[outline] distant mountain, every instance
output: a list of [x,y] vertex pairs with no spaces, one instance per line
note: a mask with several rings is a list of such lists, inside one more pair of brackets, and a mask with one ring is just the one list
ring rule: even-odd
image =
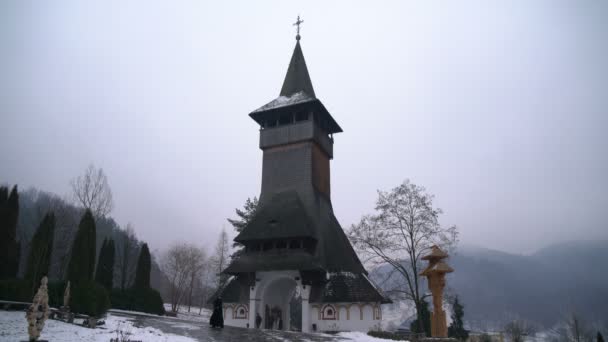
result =
[[[552,326],[567,314],[575,312],[590,321],[602,321],[608,325],[608,244],[608,240],[602,241],[575,241],[553,245],[542,249],[531,255],[518,255],[472,246],[462,246],[447,260],[456,271],[447,277],[447,293],[458,294],[465,306],[465,319],[470,326],[476,329],[499,329],[507,322],[517,318],[527,320],[545,327]],[[377,274],[377,270],[370,276]]]

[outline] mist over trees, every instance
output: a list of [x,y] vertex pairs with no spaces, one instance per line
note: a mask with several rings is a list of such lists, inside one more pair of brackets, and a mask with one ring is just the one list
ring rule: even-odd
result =
[[[19,193],[15,185],[9,195],[8,187],[0,186],[0,247],[1,267],[3,272],[12,264],[6,260],[10,255],[13,265],[10,274],[6,278],[24,277],[35,286],[42,274],[47,275],[51,281],[64,280],[95,281],[102,284],[109,293],[114,286],[125,290],[134,284],[138,256],[141,243],[135,235],[134,227],[130,224],[123,228],[117,224],[109,214],[114,206],[111,189],[104,171],[91,164],[83,173],[69,182],[73,193],[67,196],[68,200],[54,194],[31,188]],[[148,252],[150,262],[148,284],[161,289],[165,278]],[[24,257],[17,259],[15,253],[2,253],[6,251],[13,252],[19,250]]]
[[[27,255],[30,250],[30,243],[38,226],[48,212],[53,212],[55,217],[55,235],[49,269],[49,279],[65,279],[67,275],[67,269],[71,254],[71,250],[78,226],[84,212],[83,208],[77,207],[57,195],[32,188],[30,188],[20,193],[20,207],[19,222],[17,228],[17,234],[22,244],[23,255]],[[96,241],[103,241],[108,238],[114,241],[115,254],[113,282],[113,286],[127,288],[131,286],[134,280],[136,263],[141,243],[136,237],[134,227],[131,223],[122,228],[112,217],[95,217],[96,233]],[[152,265],[152,286],[160,288],[163,278],[158,274],[159,270],[158,265]],[[97,243],[95,250],[97,256],[101,251],[102,243]],[[21,273],[25,272],[25,261],[23,259],[20,267]]]

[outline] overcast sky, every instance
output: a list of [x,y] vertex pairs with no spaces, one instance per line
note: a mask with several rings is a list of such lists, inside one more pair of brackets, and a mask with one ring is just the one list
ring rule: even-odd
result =
[[248,113],[278,96],[295,42],[293,23],[299,13],[303,19],[301,43],[315,91],[345,132],[335,136],[335,155],[331,165],[334,212],[345,229],[373,210],[377,189],[388,190],[408,178],[436,195],[435,204],[443,209],[442,223],[458,225],[462,242],[519,253],[564,240],[608,238],[608,1],[369,1],[363,2],[259,1],[14,1],[0,1],[0,182],[17,183],[23,189],[32,186],[62,195],[69,194],[69,182],[92,162],[106,171],[115,197],[114,218],[122,225],[132,222],[139,237],[149,242],[152,249],[161,249],[177,239],[211,246],[222,228],[232,229],[226,221],[247,198],[259,195],[262,160],[258,144],[258,128]]

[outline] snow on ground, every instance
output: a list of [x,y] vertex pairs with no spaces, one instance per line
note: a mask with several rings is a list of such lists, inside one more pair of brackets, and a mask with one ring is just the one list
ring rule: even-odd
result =
[[[209,322],[211,314],[211,310],[204,308],[195,307],[191,307],[190,312],[188,312],[188,306],[180,306],[177,313],[177,318],[184,320],[192,321],[197,322]],[[164,305],[167,312],[171,312],[171,304],[165,303]]]
[[341,332],[343,333],[338,333],[337,336],[345,339],[348,340],[359,342],[385,342],[389,341],[387,339],[383,339],[370,336],[365,333],[361,332]]
[[[105,325],[101,326],[96,329],[91,329],[76,325],[48,319],[41,335],[41,339],[46,339],[55,342],[68,342],[77,341],[94,342],[98,341],[103,342],[108,342],[112,338],[120,337],[121,334],[126,335],[132,340],[136,340],[150,342],[161,342],[172,341],[179,342],[192,342],[196,340],[187,337],[164,333],[160,330],[148,327],[139,328],[134,326],[131,318],[120,316],[114,316],[110,312],[105,320]],[[0,341],[4,342],[24,340],[28,340],[27,327],[27,323],[25,319],[25,313],[21,311],[0,311]]]

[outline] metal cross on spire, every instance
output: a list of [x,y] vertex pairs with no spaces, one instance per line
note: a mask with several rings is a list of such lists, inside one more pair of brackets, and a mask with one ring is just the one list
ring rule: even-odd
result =
[[292,25],[297,26],[297,31],[296,40],[300,40],[300,26],[304,21],[300,19],[300,17],[298,14],[297,21]]

